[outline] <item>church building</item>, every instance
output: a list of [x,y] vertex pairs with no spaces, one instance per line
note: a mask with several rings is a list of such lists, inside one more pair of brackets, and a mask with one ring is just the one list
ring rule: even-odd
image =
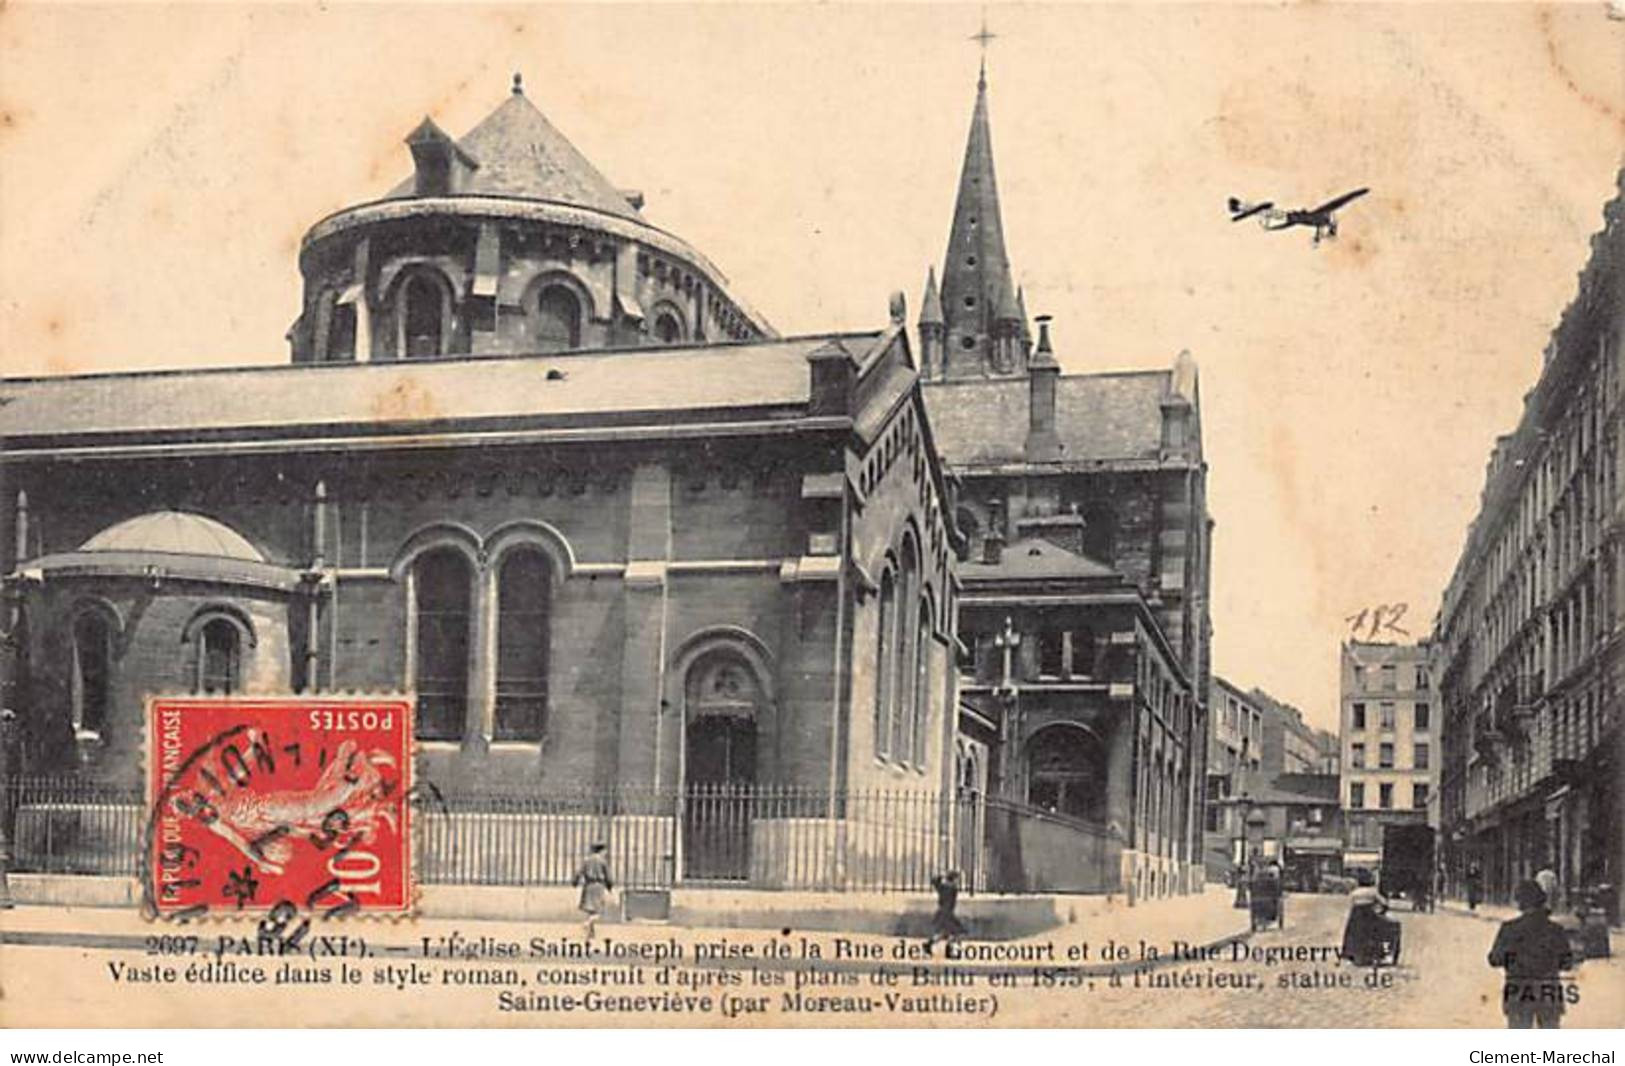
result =
[[968,541],[958,630],[964,650],[956,776],[962,790],[987,793],[990,802],[1024,803],[1054,814],[1041,839],[990,841],[979,862],[993,881],[1008,880],[1009,850],[1053,854],[1063,840],[1090,859],[1044,875],[1084,891],[1131,891],[1137,896],[1201,890],[1201,836],[1210,637],[1209,600],[1211,522],[1207,509],[1197,367],[1187,351],[1157,371],[1062,373],[1047,315],[1038,317],[1036,344],[1005,243],[995,172],[984,67],[976,96],[941,277],[929,271],[917,325],[926,405],[940,453],[957,484],[955,525]]
[[438,805],[423,817],[418,870],[425,883],[533,885],[565,882],[588,841],[604,839],[622,885],[662,890],[689,885],[921,892],[942,869],[962,869],[969,891],[1174,893],[1199,889],[1210,554],[1197,372],[1187,353],[1159,372],[1062,374],[1046,317],[1031,326],[1005,250],[983,72],[941,278],[931,271],[914,335],[898,295],[881,330],[781,338],[688,243],[648,222],[641,195],[613,186],[528,100],[519,81],[493,114],[460,139],[426,119],[406,137],[413,173],[386,195],[316,221],[299,248],[304,290],[285,365],[0,380],[0,559],[9,643],[0,678],[20,726],[13,850],[17,868],[132,874],[146,701],[159,694],[413,693],[419,780],[433,783]]
[[[449,807],[428,819],[424,877],[532,883],[565,874],[591,836],[607,835],[622,879],[661,886],[686,878],[779,885],[923,884],[936,871],[954,730],[954,535],[946,480],[932,443],[900,297],[883,330],[780,338],[700,253],[642,218],[640,196],[614,188],[535,108],[517,79],[507,100],[459,141],[426,120],[407,138],[414,174],[387,195],[316,222],[299,251],[305,290],[286,365],[58,377],[0,382],[0,544],[14,647],[5,700],[19,712],[24,790],[16,823],[20,864],[37,848],[77,848],[75,862],[99,869],[134,830],[146,699],[159,694],[414,692],[419,772]],[[502,841],[473,859],[465,843],[476,822]]]

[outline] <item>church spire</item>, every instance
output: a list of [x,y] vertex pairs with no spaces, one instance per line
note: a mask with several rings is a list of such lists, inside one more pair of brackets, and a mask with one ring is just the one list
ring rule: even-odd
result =
[[942,374],[945,320],[934,269],[928,269],[928,276],[923,296],[918,324],[921,356],[921,372],[928,379],[938,378]]
[[1005,245],[993,161],[984,63],[979,78],[942,277],[941,295],[946,323],[945,377],[958,378],[1010,372],[1020,369],[997,356],[996,347],[1001,311],[1008,314],[1015,289]]

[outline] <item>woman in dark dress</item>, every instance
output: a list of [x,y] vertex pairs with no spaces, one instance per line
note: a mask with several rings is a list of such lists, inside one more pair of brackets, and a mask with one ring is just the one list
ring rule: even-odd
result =
[[591,846],[589,855],[585,858],[572,879],[572,884],[581,886],[579,908],[585,915],[585,935],[588,940],[594,938],[596,922],[605,905],[609,891],[614,887],[605,853],[607,845],[596,843]]
[[1339,956],[1360,966],[1375,966],[1386,960],[1397,964],[1400,951],[1400,922],[1384,917],[1389,903],[1377,890],[1371,871],[1361,868],[1355,870],[1356,887],[1350,897],[1350,908]]

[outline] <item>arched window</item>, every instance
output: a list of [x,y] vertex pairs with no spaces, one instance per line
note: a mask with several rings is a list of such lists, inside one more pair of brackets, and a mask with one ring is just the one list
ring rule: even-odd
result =
[[72,722],[76,734],[101,736],[105,732],[111,694],[112,628],[106,617],[96,610],[85,610],[75,617],[72,628]]
[[431,740],[460,740],[465,728],[468,693],[472,579],[472,566],[463,554],[451,548],[439,548],[423,553],[413,565],[416,634],[414,682],[417,698],[417,731],[420,738]]
[[911,719],[916,683],[915,663],[918,634],[913,607],[919,595],[919,566],[918,553],[912,536],[905,536],[900,562],[898,588],[899,608],[896,612],[895,654],[896,658],[895,674],[897,679],[891,712],[893,757],[899,762],[912,763],[914,758]]
[[240,688],[240,668],[241,634],[237,625],[224,617],[217,617],[203,624],[197,635],[196,691],[208,695],[230,695]]
[[893,651],[895,638],[896,586],[893,574],[888,570],[882,577],[878,609],[875,672],[874,737],[876,756],[885,759],[891,752],[891,726],[890,721],[895,664]]
[[327,340],[327,349],[325,354],[327,361],[350,361],[356,359],[356,311],[353,302],[332,305]]
[[1028,762],[1028,803],[1054,812],[1081,819],[1097,819],[1102,803],[1105,777],[1103,755],[1089,734],[1079,728],[1063,725],[1044,728],[1033,737],[1029,745]]
[[580,347],[582,314],[580,301],[570,289],[562,285],[549,285],[542,289],[537,298],[536,319],[536,342],[538,351],[558,351]]
[[663,310],[657,314],[654,322],[653,333],[658,342],[662,344],[675,344],[684,340],[682,323],[676,314],[668,310]]
[[913,736],[911,745],[914,763],[919,766],[925,766],[927,751],[927,730],[930,708],[930,650],[932,626],[932,611],[929,598],[922,598],[919,604],[915,643],[914,670],[915,676],[913,693],[912,722]]
[[445,292],[427,272],[414,271],[401,284],[397,301],[397,311],[400,321],[401,350],[405,358],[419,358],[440,356],[446,352],[446,331],[449,310]]
[[519,548],[507,554],[498,571],[497,606],[498,611],[495,737],[500,740],[539,740],[544,733],[547,705],[552,573],[547,555],[533,548]]

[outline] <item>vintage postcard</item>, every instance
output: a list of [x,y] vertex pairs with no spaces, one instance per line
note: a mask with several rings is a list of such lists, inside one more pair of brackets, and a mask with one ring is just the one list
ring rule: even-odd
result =
[[1620,904],[1625,673],[1625,9],[1616,4],[575,4],[7,4],[0,23],[0,1025],[511,1027],[1619,1027],[1625,1020]]

